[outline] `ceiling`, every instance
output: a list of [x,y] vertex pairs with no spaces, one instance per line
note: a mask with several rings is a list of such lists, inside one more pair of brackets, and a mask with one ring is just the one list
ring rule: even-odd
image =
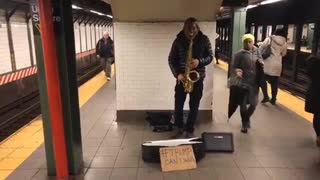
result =
[[222,0],[164,0],[103,0],[106,2],[111,2],[111,6],[113,14],[114,21],[123,22],[151,22],[184,21],[188,17],[192,16],[196,18],[201,21],[214,21],[217,14],[222,3]]

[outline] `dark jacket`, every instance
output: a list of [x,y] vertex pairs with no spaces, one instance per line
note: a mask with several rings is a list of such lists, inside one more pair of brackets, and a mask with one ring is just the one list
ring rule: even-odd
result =
[[[181,31],[177,36],[172,45],[168,60],[173,75],[176,77],[181,73],[184,74],[185,72],[186,59],[190,41],[188,40],[183,31]],[[205,78],[205,66],[211,63],[213,58],[213,54],[211,44],[209,38],[200,31],[199,32],[193,41],[193,48],[192,52],[194,60],[195,59],[199,59],[199,64],[197,68],[195,70],[199,73],[201,78]]]
[[100,55],[98,56],[105,58],[114,57],[114,45],[113,40],[109,37],[107,41],[107,44],[104,43],[104,39],[103,38],[99,40],[96,46],[96,55]]
[[306,97],[305,108],[306,111],[315,114],[320,114],[320,57],[312,56],[307,59],[307,73],[311,81],[311,82],[307,91]]
[[236,76],[235,73],[236,75],[235,69],[241,69],[243,72],[242,78],[240,82],[239,86],[248,90],[249,90],[249,104],[256,106],[258,101],[258,96],[259,90],[258,92],[259,83],[261,80],[263,74],[262,59],[262,58],[258,49],[258,48],[254,47],[253,51],[248,51],[243,49],[236,53],[234,56],[231,66],[231,76]]

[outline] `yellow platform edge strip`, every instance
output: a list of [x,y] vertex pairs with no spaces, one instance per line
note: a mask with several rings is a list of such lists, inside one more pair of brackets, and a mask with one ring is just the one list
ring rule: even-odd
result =
[[[27,159],[36,149],[42,145],[44,141],[42,120],[41,115],[34,120],[20,129],[12,135],[6,139],[0,142],[0,180],[5,179]],[[93,78],[88,81],[78,88],[79,103],[80,109],[103,85],[107,83],[106,76],[105,78],[104,72],[101,72]],[[114,74],[114,65],[112,68],[112,77]]]
[[[295,96],[288,92],[281,89],[279,89],[278,92],[277,99],[277,103],[278,103],[285,107],[299,116],[310,122],[312,122],[313,118],[313,115],[309,113],[304,111],[305,102],[304,100],[296,96]],[[216,66],[225,71],[228,71],[228,64],[222,61],[219,61],[219,64],[216,64]],[[268,86],[268,90],[270,90],[271,89],[269,83]]]

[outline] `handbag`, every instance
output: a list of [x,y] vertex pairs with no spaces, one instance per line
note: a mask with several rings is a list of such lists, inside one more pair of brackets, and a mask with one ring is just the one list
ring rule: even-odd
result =
[[272,39],[273,38],[269,37],[270,38],[270,42],[268,44],[265,48],[261,48],[261,55],[263,59],[267,59],[271,54],[272,52],[271,47]]
[[233,86],[237,86],[240,87],[242,83],[241,84],[242,79],[238,78],[235,74],[233,74],[228,78],[227,87],[229,88]]

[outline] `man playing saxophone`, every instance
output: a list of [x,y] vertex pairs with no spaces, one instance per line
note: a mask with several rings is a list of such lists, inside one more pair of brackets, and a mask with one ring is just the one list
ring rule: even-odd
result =
[[[177,36],[172,45],[168,60],[171,71],[176,79],[175,94],[175,113],[174,111],[175,125],[179,128],[172,138],[188,138],[193,137],[194,127],[198,112],[200,101],[202,97],[203,87],[203,81],[205,77],[205,66],[210,64],[213,58],[213,54],[211,44],[209,38],[201,32],[196,19],[191,17],[185,20],[183,29]],[[183,109],[187,93],[190,97],[189,105],[190,111],[185,125],[183,121]]]

